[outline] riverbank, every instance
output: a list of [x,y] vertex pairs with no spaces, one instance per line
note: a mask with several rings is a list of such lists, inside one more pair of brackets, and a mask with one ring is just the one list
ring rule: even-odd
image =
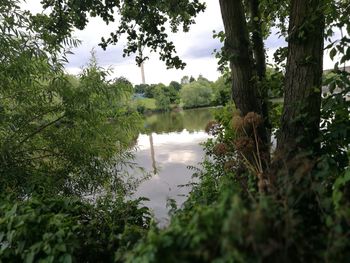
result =
[[156,99],[152,98],[135,98],[132,105],[138,112],[142,114],[149,115],[154,113],[169,112],[178,112],[184,110],[199,109],[215,107],[222,107],[222,105],[208,105],[193,107],[184,107],[184,105],[181,101],[179,104],[171,104],[169,110],[158,109],[156,105]]

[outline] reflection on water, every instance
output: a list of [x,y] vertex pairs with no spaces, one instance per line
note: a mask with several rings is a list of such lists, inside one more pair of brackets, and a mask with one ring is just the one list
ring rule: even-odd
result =
[[212,119],[212,114],[210,109],[206,108],[202,108],[200,109],[196,109],[188,110],[177,112],[169,112],[154,114],[147,117],[145,121],[145,126],[149,132],[154,132],[158,134],[162,133],[177,132],[181,132],[185,129],[190,132],[203,131],[208,121]]
[[146,134],[140,134],[137,141],[138,150],[136,153],[136,163],[147,171],[152,173],[152,177],[140,185],[135,195],[136,197],[143,196],[151,199],[146,205],[150,207],[154,212],[156,218],[162,223],[166,220],[168,211],[166,207],[167,198],[174,198],[179,206],[184,202],[189,191],[189,187],[178,187],[178,185],[186,184],[190,182],[192,173],[186,166],[195,166],[202,160],[203,156],[202,147],[198,144],[205,141],[209,136],[204,132],[205,125],[212,119],[211,110],[207,108],[203,109],[189,110],[178,112],[164,113],[156,114],[146,117],[145,124],[147,130]]

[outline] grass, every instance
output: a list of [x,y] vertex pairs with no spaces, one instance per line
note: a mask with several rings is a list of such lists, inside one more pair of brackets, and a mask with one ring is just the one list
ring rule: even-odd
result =
[[136,106],[142,106],[147,110],[155,110],[156,108],[156,102],[154,98],[139,98],[135,99],[135,102]]

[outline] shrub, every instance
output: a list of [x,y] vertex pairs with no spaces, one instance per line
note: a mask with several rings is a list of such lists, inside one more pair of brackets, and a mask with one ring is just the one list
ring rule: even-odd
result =
[[134,201],[125,201],[121,199],[114,200],[107,198],[98,199],[95,205],[84,201],[71,198],[58,197],[49,199],[31,198],[25,201],[13,202],[9,200],[2,200],[0,204],[0,262],[107,262],[122,261],[124,251],[130,249],[147,230],[150,220],[148,209],[144,207],[138,208],[142,199]]

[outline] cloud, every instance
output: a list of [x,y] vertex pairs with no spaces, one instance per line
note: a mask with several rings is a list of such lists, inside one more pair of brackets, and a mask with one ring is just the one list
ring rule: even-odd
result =
[[100,46],[96,45],[87,45],[85,44],[78,48],[73,50],[73,54],[68,56],[69,62],[66,67],[80,67],[86,65],[91,57],[91,52],[93,49],[96,53],[97,61],[100,66],[105,67],[111,66],[117,64],[128,63],[134,60],[134,56],[127,57],[123,57],[123,47],[119,46],[108,46],[106,50],[103,50]]
[[187,59],[208,58],[213,58],[214,56],[213,54],[214,50],[218,50],[221,49],[222,45],[217,39],[204,40],[204,39],[199,38],[197,43],[193,44],[189,47],[183,55],[184,58]]
[[276,28],[273,28],[270,36],[266,39],[265,44],[266,47],[270,49],[276,49],[283,46],[287,46],[287,42],[285,40],[283,36],[280,36]]

